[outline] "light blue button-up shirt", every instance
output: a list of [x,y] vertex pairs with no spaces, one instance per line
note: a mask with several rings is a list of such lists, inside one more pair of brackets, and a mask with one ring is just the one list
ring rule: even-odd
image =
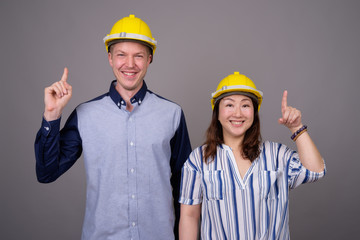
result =
[[175,214],[179,218],[179,210],[177,200],[179,196],[180,178],[182,166],[191,151],[191,147],[183,112],[180,106],[157,95],[148,90],[145,81],[142,88],[130,101],[134,107],[131,112],[126,110],[125,103],[115,88],[116,81],[113,81],[108,93],[80,105],[76,108],[67,121],[63,129],[59,133],[60,119],[50,122],[43,120],[42,126],[37,135],[35,146],[37,174],[39,182],[52,182],[71,167],[83,152],[87,178],[87,190],[86,209],[83,227],[82,239],[145,239],[164,240],[174,239]]

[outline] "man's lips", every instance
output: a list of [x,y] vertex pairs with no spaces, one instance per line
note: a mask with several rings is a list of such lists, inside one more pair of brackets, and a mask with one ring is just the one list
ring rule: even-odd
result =
[[137,73],[135,72],[128,72],[122,71],[123,74],[127,76],[133,76]]

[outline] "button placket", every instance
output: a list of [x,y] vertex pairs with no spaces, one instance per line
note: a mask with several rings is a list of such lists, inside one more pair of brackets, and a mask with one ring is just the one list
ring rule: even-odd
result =
[[128,163],[129,175],[128,173],[129,179],[128,185],[129,193],[128,191],[129,197],[128,195],[129,203],[129,223],[132,229],[131,234],[133,239],[137,239],[138,231],[137,224],[138,220],[137,217],[138,213],[137,206],[137,179],[136,168],[137,164],[136,153],[136,131],[135,118],[130,111],[128,119]]

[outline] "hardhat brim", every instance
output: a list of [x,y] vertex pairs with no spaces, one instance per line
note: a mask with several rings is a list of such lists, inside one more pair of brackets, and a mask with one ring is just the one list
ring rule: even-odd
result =
[[146,42],[140,40],[134,39],[116,39],[109,41],[107,44],[108,52],[110,51],[110,47],[115,44],[122,42],[133,42],[138,43],[150,48],[151,53],[153,56],[154,48],[151,44],[150,44]]
[[212,97],[211,101],[212,109],[214,109],[215,103],[219,100],[226,96],[228,96],[234,94],[242,94],[247,96],[249,95],[245,93],[249,93],[252,94],[257,98],[258,104],[258,110],[260,110],[260,108],[263,98],[263,92],[261,91],[245,85],[238,85],[236,86],[225,86],[222,88],[213,93],[212,92]]
[[131,33],[122,32],[120,33],[119,33],[108,35],[107,36],[103,38],[103,40],[106,46],[108,47],[108,43],[114,40],[121,40],[119,39],[128,40],[136,40],[149,44],[153,50],[155,50],[157,43],[157,41],[144,35]]

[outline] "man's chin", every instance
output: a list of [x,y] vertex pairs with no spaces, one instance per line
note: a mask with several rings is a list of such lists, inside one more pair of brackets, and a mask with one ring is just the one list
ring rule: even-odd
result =
[[119,84],[119,81],[117,81],[119,86],[116,87],[119,87],[127,91],[135,91],[140,89],[142,85],[141,83],[139,84]]

